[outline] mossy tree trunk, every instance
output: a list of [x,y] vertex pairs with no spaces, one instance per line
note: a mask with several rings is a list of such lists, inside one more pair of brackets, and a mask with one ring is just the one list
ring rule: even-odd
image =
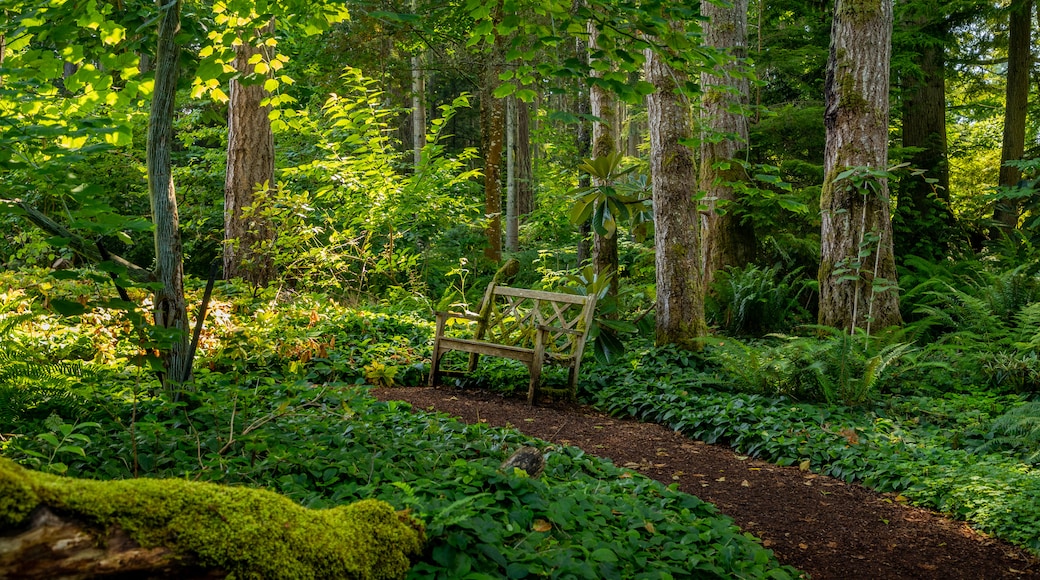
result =
[[731,58],[714,71],[701,73],[701,85],[704,93],[701,105],[701,129],[704,134],[700,151],[699,188],[705,197],[708,209],[704,226],[704,283],[709,286],[716,271],[728,266],[742,266],[753,260],[756,244],[754,231],[749,224],[741,224],[743,214],[734,184],[747,180],[747,175],[736,159],[738,152],[746,147],[748,142],[748,121],[745,111],[749,103],[749,80],[741,71],[747,50],[747,22],[748,0],[735,0],[732,4],[724,5],[708,0],[701,0],[701,15],[707,19],[703,26],[705,44],[727,54]]
[[[999,186],[1014,187],[1021,179],[1020,169],[1004,165],[1008,161],[1021,159],[1024,153],[1029,94],[1029,76],[1033,58],[1031,45],[1033,0],[1012,0],[1009,10],[1009,29],[1006,101],[999,181]],[[1017,229],[1020,211],[1018,200],[1003,200],[994,210],[993,218],[1001,231]]]
[[827,135],[825,150],[825,176],[821,198],[821,262],[818,277],[820,289],[819,324],[846,329],[878,329],[901,323],[893,249],[887,180],[880,178],[871,189],[854,186],[854,179],[835,179],[849,168],[863,168],[882,173],[887,167],[889,99],[889,70],[893,17],[891,0],[837,0],[832,25],[830,52],[825,82],[825,123]]
[[[593,118],[591,152],[593,158],[604,157],[617,151],[617,140],[616,136],[618,115],[617,100],[613,93],[593,80],[590,84],[590,111]],[[617,275],[619,258],[618,253],[617,233],[607,236],[593,232],[593,264],[595,273],[601,277],[610,276],[609,296],[616,296],[618,285]],[[598,31],[594,22],[590,21],[587,28],[589,36],[589,49],[593,54],[597,51]],[[602,77],[604,73],[593,66],[591,73],[593,79]],[[610,185],[601,179],[592,178],[592,186]]]
[[147,137],[147,168],[149,193],[154,230],[154,241],[156,261],[155,278],[161,286],[154,294],[154,313],[156,326],[165,329],[161,351],[164,369],[164,386],[168,392],[175,393],[191,378],[191,367],[187,313],[183,284],[183,256],[176,197],[172,176],[173,127],[179,51],[175,38],[179,30],[181,1],[166,2],[159,0],[158,43],[156,54],[154,86]]
[[[230,82],[230,100],[228,110],[228,140],[225,188],[225,209],[224,213],[225,239],[223,258],[225,278],[241,277],[256,286],[265,286],[273,280],[276,272],[270,246],[275,237],[274,227],[262,214],[263,199],[268,197],[274,186],[274,138],[269,116],[269,107],[262,104],[267,95],[262,83],[269,75],[254,73],[256,64],[249,61],[259,54],[263,63],[271,62],[271,49],[263,45],[263,39],[273,37],[276,22],[272,19],[267,25],[251,34],[242,31],[242,43],[236,47],[234,66],[239,76]],[[257,192],[265,188],[268,194],[261,196],[261,203],[257,204]],[[243,214],[244,208],[251,208],[248,216]]]
[[691,114],[688,99],[677,91],[686,78],[672,69],[652,50],[646,50],[646,80],[655,86],[655,91],[647,97],[656,256],[656,341],[658,345],[673,344],[692,351],[701,347],[697,339],[707,334],[704,313],[704,287],[701,273],[700,218],[694,193],[695,169],[692,151],[680,142],[692,137]]

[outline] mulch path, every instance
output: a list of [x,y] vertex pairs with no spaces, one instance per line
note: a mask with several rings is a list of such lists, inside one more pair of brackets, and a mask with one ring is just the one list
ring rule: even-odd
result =
[[373,390],[375,396],[383,400],[403,400],[420,409],[446,412],[467,422],[512,427],[528,435],[559,444],[572,445],[667,484],[678,483],[680,489],[712,503],[775,552],[780,561],[809,573],[815,579],[944,579],[1040,578],[1040,562],[1020,549],[930,511],[902,504],[891,494],[882,494],[843,481],[765,462],[735,454],[731,449],[691,440],[667,428],[652,424],[614,418],[584,406],[556,403],[536,407],[486,391],[417,387]]

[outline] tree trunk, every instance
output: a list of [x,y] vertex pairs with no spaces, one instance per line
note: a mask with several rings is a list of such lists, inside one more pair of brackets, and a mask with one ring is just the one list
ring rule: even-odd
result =
[[254,65],[249,62],[256,55],[262,55],[264,63],[271,60],[270,49],[263,47],[262,39],[273,35],[275,24],[272,19],[266,26],[255,31],[256,40],[244,38],[236,50],[234,66],[239,76],[231,81],[228,114],[228,140],[224,219],[225,237],[223,261],[225,279],[241,277],[254,286],[266,286],[274,279],[276,272],[271,246],[276,236],[274,227],[262,213],[274,189],[274,139],[267,106],[261,105],[267,94],[262,84],[267,75],[254,75]]
[[179,30],[180,0],[164,3],[159,0],[158,42],[155,61],[155,75],[147,138],[147,168],[149,193],[154,230],[154,240],[156,261],[155,276],[160,286],[154,293],[154,313],[156,326],[166,330],[160,346],[164,369],[164,388],[173,395],[191,378],[191,361],[189,357],[189,337],[183,281],[182,245],[180,236],[177,203],[172,176],[173,121],[174,117],[179,48],[174,39]]
[[495,98],[493,94],[500,81],[499,76],[504,56],[504,45],[502,39],[496,34],[493,47],[487,58],[484,74],[481,101],[482,140],[484,159],[485,211],[487,222],[485,233],[488,242],[484,254],[491,261],[500,262],[502,258],[502,194],[501,169],[505,137],[504,117],[505,113],[503,99]]
[[[1006,101],[1001,160],[1001,166],[999,172],[999,185],[1005,187],[1014,187],[1021,179],[1020,169],[1004,165],[1008,161],[1021,159],[1024,153],[1029,91],[1029,73],[1032,62],[1031,41],[1033,0],[1012,0],[1009,11],[1009,33]],[[1018,200],[1002,200],[994,210],[993,219],[997,222],[1000,229],[1006,232],[1017,228],[1020,210]]]
[[692,136],[690,107],[687,99],[676,91],[685,78],[665,64],[654,51],[646,50],[646,80],[654,85],[656,90],[647,97],[655,238],[657,299],[656,304],[656,341],[658,345],[671,344],[690,350],[699,349],[701,345],[697,339],[705,335],[707,330],[704,315],[704,287],[701,273],[700,218],[694,193],[695,172],[692,151],[680,142]]
[[529,214],[534,210],[535,200],[533,182],[533,169],[531,139],[531,118],[530,114],[531,104],[520,101],[516,103],[517,108],[516,165],[517,207],[520,217]]
[[819,323],[853,332],[857,328],[883,328],[901,323],[892,240],[887,179],[880,178],[858,188],[852,178],[836,180],[847,168],[868,168],[873,171],[885,171],[887,167],[889,100],[889,71],[892,25],[892,3],[887,0],[859,1],[837,0],[832,25],[830,53],[825,82],[826,122],[825,175],[821,198],[821,263],[818,277],[820,288]]
[[422,56],[417,54],[411,57],[412,77],[412,131],[414,166],[418,167],[421,161],[422,150],[425,144],[426,130],[425,89],[425,79],[422,67]]
[[[575,137],[575,142],[578,160],[590,158],[592,149],[592,136],[591,123],[588,118],[591,113],[591,97],[581,90],[589,85],[586,85],[577,91],[575,106],[575,112],[579,120]],[[577,263],[580,268],[587,262],[591,262],[592,253],[590,221],[586,221],[579,225],[579,238],[577,250]],[[589,58],[589,49],[588,45],[580,35],[576,37],[575,48],[575,57],[587,63]],[[588,188],[591,184],[590,175],[582,173],[579,177],[578,188]]]
[[[593,82],[590,86],[590,111],[593,118],[591,152],[593,158],[603,157],[617,151],[616,131],[617,127],[617,104],[614,94]],[[600,277],[610,276],[610,286],[609,295],[616,295],[618,286],[617,274],[618,268],[618,253],[617,234],[605,236],[594,233],[592,250],[594,271]],[[589,21],[588,26],[590,51],[596,51],[598,32],[593,21]],[[593,177],[592,186],[609,185]],[[601,72],[593,70],[590,76],[597,78],[602,76]]]
[[705,218],[704,245],[704,284],[710,286],[716,271],[728,266],[742,266],[753,259],[756,244],[754,233],[750,226],[741,224],[742,213],[733,183],[747,181],[746,173],[736,161],[736,153],[747,146],[748,138],[748,122],[743,110],[749,105],[749,83],[745,75],[738,73],[746,56],[748,0],[737,0],[731,5],[720,5],[708,0],[701,0],[701,15],[708,19],[704,24],[705,44],[724,52],[734,59],[725,63],[718,71],[701,73],[701,83],[704,93],[701,110],[702,137],[699,186],[709,210]]
[[516,179],[516,99],[511,94],[506,101],[506,187],[507,191],[506,200],[507,205],[506,232],[506,249],[511,252],[519,252],[518,230],[519,226],[518,195]]
[[[901,253],[914,254],[930,259],[939,259],[946,255],[946,247],[953,216],[949,206],[949,170],[947,152],[945,93],[945,64],[942,46],[928,41],[920,46],[917,60],[922,76],[908,75],[903,82],[902,146],[923,149],[911,157],[910,162],[914,168],[925,171],[925,177],[936,180],[933,184],[916,177],[904,180],[898,188],[901,194],[897,209],[902,228],[895,244]],[[939,31],[944,37],[946,31]]]
[[888,1],[866,2],[836,0],[825,86],[827,142],[824,154],[825,177],[820,205],[822,213],[820,283],[820,323],[854,332],[856,328],[879,328],[901,323],[898,293],[895,289],[895,261],[892,252],[892,229],[888,206],[888,181],[882,178],[872,183],[875,189],[857,185],[853,179],[836,180],[837,176],[850,167],[864,167],[874,170],[886,170],[888,159],[888,69],[891,52],[892,6]]

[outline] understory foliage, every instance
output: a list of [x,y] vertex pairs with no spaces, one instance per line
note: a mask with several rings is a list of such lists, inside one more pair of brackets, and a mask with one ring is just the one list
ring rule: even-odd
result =
[[[82,364],[96,369],[96,380],[74,382],[63,387],[76,407],[27,409],[28,414],[5,426],[1,454],[36,469],[105,480],[167,477],[272,489],[308,508],[335,507],[370,498],[385,500],[398,509],[408,509],[425,524],[428,540],[423,556],[410,572],[413,578],[465,578],[555,576],[594,578],[736,577],[794,578],[796,570],[779,566],[774,556],[709,504],[570,447],[553,446],[512,431],[465,424],[399,404],[378,402],[367,393],[365,384],[415,384],[426,374],[431,326],[425,317],[379,305],[366,310],[343,307],[318,295],[254,292],[237,284],[219,285],[202,338],[194,388],[175,403],[154,394],[158,386],[147,365],[134,365],[134,336],[115,338],[97,332],[101,307],[63,321],[77,331],[65,333],[52,345],[57,351],[77,343]],[[7,275],[5,283],[20,282],[15,300],[35,316],[0,314],[10,342],[27,346],[46,332],[39,321],[57,320],[43,309],[38,286]],[[502,461],[521,445],[535,445],[547,455],[546,472],[538,479],[498,470]],[[54,298],[79,289],[67,283],[50,291]],[[188,293],[197,302],[197,288]]]

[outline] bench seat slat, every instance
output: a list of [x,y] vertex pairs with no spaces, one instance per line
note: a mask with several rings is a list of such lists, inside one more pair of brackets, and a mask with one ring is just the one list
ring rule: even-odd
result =
[[526,348],[492,343],[469,339],[441,337],[441,348],[452,350],[503,357],[525,362],[531,362],[534,358],[534,350]]

